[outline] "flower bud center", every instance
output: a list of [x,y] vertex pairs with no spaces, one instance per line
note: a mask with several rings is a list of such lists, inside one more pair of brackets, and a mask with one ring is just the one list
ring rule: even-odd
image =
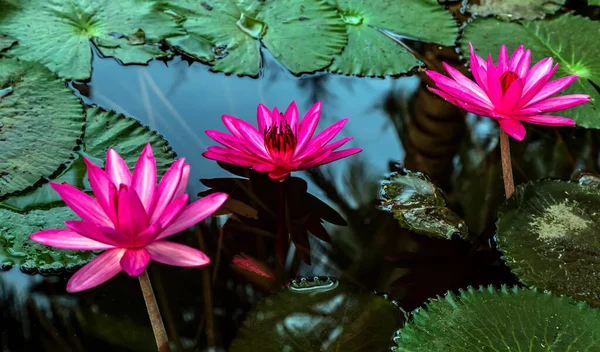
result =
[[510,86],[519,76],[514,72],[510,71],[506,71],[501,75],[500,80],[503,94],[504,93],[506,93]]
[[287,121],[280,121],[272,125],[264,130],[264,137],[265,145],[273,157],[278,157],[284,159],[289,159],[294,153],[297,142],[297,137]]

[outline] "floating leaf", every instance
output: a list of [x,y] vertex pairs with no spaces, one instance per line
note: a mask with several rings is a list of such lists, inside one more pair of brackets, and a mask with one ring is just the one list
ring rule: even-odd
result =
[[[92,53],[90,43],[90,39],[105,56],[113,56],[127,63],[146,63],[153,57],[169,56],[153,46],[162,38],[181,34],[181,30],[169,16],[156,10],[154,1],[123,0],[116,1],[108,0],[72,0],[68,1],[52,0],[47,1],[29,0],[21,0],[17,9],[12,9],[0,22],[0,30],[18,40],[19,44],[10,50],[9,54],[28,60],[41,62],[64,79],[86,79],[90,78]],[[137,35],[140,29],[144,32],[144,44],[132,43],[126,38]],[[6,4],[0,3],[0,13]],[[126,39],[114,41],[120,38]]]
[[451,13],[438,4],[437,0],[403,0],[401,3],[395,0],[379,0],[375,1],[353,0],[329,0],[338,10],[346,25],[346,30],[348,34],[348,44],[340,55],[336,56],[329,70],[338,73],[366,76],[376,76],[395,75],[407,72],[419,65],[418,60],[402,46],[379,31],[385,30],[404,37],[425,42],[432,42],[444,45],[453,46],[458,34],[458,28],[456,22]]
[[388,180],[382,182],[381,197],[382,203],[381,208],[391,212],[399,222],[401,226],[417,233],[436,238],[450,239],[453,235],[458,234],[464,239],[468,237],[468,229],[464,221],[447,207],[444,196],[425,174],[404,169],[402,173],[393,173]]
[[395,330],[399,328],[404,321],[404,315],[397,305],[371,291],[348,285],[326,278],[316,278],[312,280],[301,279],[295,280],[280,292],[268,297],[258,304],[248,315],[231,346],[231,352],[249,352],[258,351],[262,352],[299,351],[384,351],[389,350]]
[[[54,228],[64,228],[63,221],[77,219],[76,215],[67,208],[55,191],[46,183],[26,194],[10,197],[0,204],[0,263],[5,266],[19,265],[26,270],[55,271],[59,269],[79,266],[87,262],[94,256],[92,252],[62,250],[49,247],[30,241],[29,235],[40,230]],[[67,182],[83,190],[91,191],[87,178],[85,165],[81,156],[84,155],[91,159],[99,166],[103,166],[106,150],[110,147],[115,148],[132,169],[146,142],[152,144],[159,174],[163,174],[173,161],[175,154],[161,136],[145,127],[135,120],[111,111],[105,111],[97,107],[88,107],[86,127],[82,148],[75,159],[67,165],[65,170],[52,181],[57,182]]]
[[480,3],[469,6],[469,12],[476,16],[496,16],[501,19],[506,21],[522,19],[528,20],[532,20],[540,18],[544,18],[547,14],[552,14],[556,12],[565,4],[566,0],[479,0]]
[[[292,0],[271,1],[267,2],[240,0],[225,1],[209,0],[204,1],[186,0],[169,0],[165,6],[182,20],[182,25],[192,38],[187,38],[186,45],[181,46],[181,40],[169,38],[167,42],[177,45],[183,50],[194,50],[188,53],[192,57],[209,59],[201,37],[213,43],[217,59],[211,62],[214,70],[232,74],[257,76],[261,69],[260,40],[276,59],[292,72],[296,74],[311,72],[322,69],[330,64],[334,55],[340,53],[347,41],[343,23],[335,10],[323,0],[302,1]],[[197,40],[193,43],[188,42],[192,39]]]
[[588,0],[588,5],[591,6],[600,6],[600,0]]
[[497,238],[500,249],[504,253],[506,262],[512,270],[526,285],[552,291],[558,294],[566,294],[578,299],[587,301],[595,306],[600,306],[600,264],[598,260],[600,253],[600,188],[582,185],[571,181],[555,181],[547,180],[521,185],[512,197],[500,209],[497,225]]
[[10,48],[13,44],[17,42],[17,40],[16,39],[4,34],[0,33],[0,51]]
[[567,297],[558,297],[533,290],[502,287],[499,291],[490,286],[477,289],[470,287],[466,290],[460,290],[458,295],[449,292],[445,297],[438,297],[416,312],[405,326],[399,331],[398,346],[394,351],[416,352],[445,351],[563,351],[594,351],[600,340],[600,318],[598,310],[592,309],[584,303],[577,303]]
[[587,103],[560,113],[563,116],[572,117],[579,126],[590,128],[600,128],[600,112],[598,108],[600,101],[600,95],[589,81],[600,86],[600,65],[596,59],[600,54],[600,48],[596,44],[596,39],[600,34],[600,23],[583,17],[566,14],[550,20],[518,23],[501,21],[493,18],[476,20],[466,27],[462,41],[462,50],[465,55],[469,54],[468,43],[471,42],[480,56],[487,57],[488,53],[496,57],[502,44],[506,45],[509,51],[513,51],[521,44],[531,50],[531,61],[535,62],[546,57],[552,57],[559,66],[554,77],[560,77],[568,75],[580,75],[578,79],[565,90],[563,94],[589,94],[592,100]]
[[0,198],[10,193],[26,189],[45,177],[51,176],[64,163],[70,159],[71,154],[83,132],[84,117],[83,108],[80,102],[65,85],[62,81],[57,80],[53,74],[40,64],[23,62],[12,59],[0,59],[0,139],[2,143],[2,150],[0,154]]

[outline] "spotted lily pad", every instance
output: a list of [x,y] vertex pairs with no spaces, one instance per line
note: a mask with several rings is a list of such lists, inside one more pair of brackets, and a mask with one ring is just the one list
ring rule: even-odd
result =
[[[170,55],[156,49],[156,43],[162,38],[181,34],[181,30],[172,18],[161,12],[155,10],[155,1],[123,0],[72,0],[68,1],[54,0],[43,1],[33,0],[21,0],[16,8],[11,8],[0,22],[0,31],[17,39],[19,43],[10,50],[9,54],[27,60],[40,62],[63,78],[70,79],[86,79],[90,77],[92,53],[90,43],[90,39],[105,56],[113,56],[126,63],[145,63],[154,57],[160,57]],[[141,29],[143,34],[143,43],[139,39],[132,42],[129,38],[138,34]],[[0,14],[8,6],[0,2]]]
[[460,290],[458,295],[450,292],[444,297],[438,297],[416,312],[405,326],[400,330],[397,340],[398,347],[392,351],[414,352],[451,351],[524,351],[538,352],[595,351],[600,341],[600,312],[582,302],[578,303],[567,297],[559,297],[533,290],[503,287],[498,290],[490,286],[477,289],[470,287],[466,290]]
[[382,202],[380,208],[392,213],[402,227],[409,229],[417,233],[436,238],[449,239],[456,234],[465,239],[469,236],[467,225],[464,221],[447,207],[444,195],[440,191],[425,174],[404,169],[401,173],[393,173],[388,180],[382,182],[380,198]]
[[336,56],[329,70],[338,73],[366,76],[376,76],[395,75],[407,72],[419,65],[418,60],[402,46],[384,34],[379,30],[385,30],[400,36],[419,41],[438,43],[444,45],[453,46],[458,34],[458,27],[451,13],[438,4],[437,0],[379,0],[375,1],[353,0],[329,0],[329,3],[336,7],[345,23],[348,36],[348,44],[342,53]]
[[590,102],[556,114],[572,118],[580,126],[590,128],[600,128],[600,95],[592,84],[600,85],[600,66],[596,58],[600,56],[600,48],[597,44],[597,39],[600,35],[600,23],[584,17],[565,14],[550,20],[525,22],[504,22],[493,18],[477,19],[466,27],[462,41],[462,50],[465,55],[469,54],[468,43],[471,42],[480,56],[487,57],[489,52],[496,58],[502,43],[511,51],[522,45],[531,50],[531,61],[536,62],[546,57],[552,57],[559,66],[555,74],[555,78],[570,75],[576,75],[580,77],[562,93],[567,94],[589,94],[591,98]]
[[588,186],[572,181],[546,181],[528,183],[519,187],[513,196],[500,209],[497,225],[497,237],[498,243],[508,265],[523,283],[531,287],[536,287],[560,294],[566,294],[580,300],[585,300],[595,306],[600,306],[600,264],[597,260],[600,256],[600,187]]
[[506,21],[523,19],[528,20],[532,20],[545,17],[546,15],[555,13],[565,4],[566,0],[481,0],[478,2],[480,3],[469,6],[469,12],[476,16],[496,16],[501,19]]
[[1,143],[0,162],[0,198],[16,191],[21,191],[33,185],[44,177],[48,177],[55,173],[61,165],[71,158],[71,154],[83,132],[84,116],[83,108],[80,102],[64,84],[42,65],[3,58],[0,62],[0,139]]
[[[77,219],[76,215],[67,208],[55,191],[46,183],[25,194],[11,197],[0,203],[0,263],[6,267],[17,265],[27,271],[52,271],[79,266],[93,258],[94,254],[88,251],[74,251],[55,249],[30,241],[29,234],[45,229],[54,228],[62,228],[64,220]],[[67,164],[65,170],[52,181],[59,182],[67,182],[81,189],[91,192],[85,166],[81,156],[84,155],[91,159],[98,165],[102,166],[106,151],[110,146],[118,152],[132,169],[146,142],[152,144],[159,174],[163,174],[175,158],[175,154],[162,137],[155,132],[143,126],[137,121],[111,111],[105,111],[97,107],[86,108],[87,116],[85,134],[81,148],[73,161]]]
[[[296,74],[311,72],[322,69],[331,63],[334,55],[340,53],[347,41],[347,36],[344,30],[344,24],[334,9],[323,0],[301,1],[294,0],[264,1],[234,0],[229,1],[211,0],[202,1],[190,0],[168,0],[164,8],[181,20],[183,27],[191,37],[186,38],[186,46],[182,46],[179,39],[179,48],[185,51],[191,49],[190,56],[198,58],[211,59],[206,53],[206,47],[202,42],[204,38],[214,45],[216,59],[211,62],[214,70],[232,74],[257,76],[260,70],[261,58],[260,50],[261,42],[281,64]],[[171,43],[175,38],[166,40]]]
[[232,344],[230,352],[259,352],[344,351],[348,352],[359,351],[389,351],[395,331],[403,324],[405,317],[401,309],[393,302],[368,290],[344,284],[330,278],[315,278],[311,280],[301,279],[295,280],[280,292],[264,299],[250,312]]

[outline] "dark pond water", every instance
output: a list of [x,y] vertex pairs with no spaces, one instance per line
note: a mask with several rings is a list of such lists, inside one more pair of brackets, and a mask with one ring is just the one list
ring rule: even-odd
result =
[[[355,136],[350,146],[364,148],[360,154],[313,171],[293,174],[308,183],[308,192],[329,205],[348,223],[345,227],[322,221],[331,239],[327,242],[308,234],[301,249],[293,248],[287,251],[283,277],[289,279],[298,276],[332,276],[348,283],[390,294],[407,312],[414,309],[433,296],[470,285],[517,283],[503,264],[493,242],[495,212],[503,197],[496,125],[485,119],[466,115],[428,93],[420,76],[382,79],[365,79],[333,75],[318,75],[299,79],[287,73],[267,57],[263,76],[257,79],[235,77],[210,72],[208,67],[176,58],[168,62],[153,61],[149,66],[120,66],[115,60],[94,58],[92,79],[88,85],[74,84],[85,101],[132,116],[163,134],[180,157],[186,157],[193,169],[188,193],[195,195],[209,189],[198,180],[237,177],[200,154],[214,142],[203,133],[207,129],[225,130],[219,117],[225,113],[255,123],[257,103],[284,108],[294,99],[303,113],[318,99],[325,103],[320,129],[344,117],[351,118],[341,136]],[[31,276],[14,269],[0,275],[0,345],[3,351],[156,351],[154,339],[137,280],[122,274],[95,289],[72,295],[64,290],[70,274],[59,276]],[[228,349],[249,310],[276,285],[269,287],[232,269],[231,262],[234,255],[245,252],[274,266],[274,240],[258,231],[274,232],[273,219],[260,219],[247,224],[220,230],[227,217],[219,217],[175,238],[208,252],[214,263],[203,269],[176,268],[154,263],[150,264],[149,271],[174,351],[219,351]],[[379,181],[401,165],[416,171],[425,171],[446,192],[451,208],[466,219],[471,232],[482,235],[473,243],[430,239],[400,228],[391,215],[378,209]],[[512,142],[516,182],[547,177],[569,178],[575,170],[598,171],[598,132],[568,128],[560,130],[530,126],[524,143]],[[442,52],[434,48],[420,48],[437,61]],[[258,183],[252,191],[263,195],[274,192]],[[309,210],[321,218],[332,218],[319,212],[326,207]],[[302,194],[292,201],[302,203]]]

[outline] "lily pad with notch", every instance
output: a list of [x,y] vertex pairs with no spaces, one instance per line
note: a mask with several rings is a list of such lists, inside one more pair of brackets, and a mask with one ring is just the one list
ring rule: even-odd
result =
[[419,352],[442,351],[520,351],[525,350],[534,352],[551,351],[595,351],[600,341],[600,313],[583,302],[577,302],[566,296],[559,297],[546,293],[517,287],[511,288],[504,286],[499,289],[490,286],[477,289],[471,287],[456,294],[449,292],[443,297],[437,297],[415,312],[404,327],[399,330],[399,335],[396,340],[398,346],[391,351]]
[[279,292],[266,298],[255,306],[248,314],[231,346],[231,352],[272,352],[287,351],[291,352],[312,351],[389,351],[395,331],[404,323],[405,314],[394,302],[369,290],[345,284],[330,278],[316,277],[312,279],[299,278],[293,281]]
[[[323,0],[302,1],[292,0],[271,1],[267,2],[243,0],[221,1],[211,0],[202,1],[184,0],[169,0],[160,5],[168,12],[175,15],[187,33],[188,37],[183,46],[181,40],[174,38],[167,39],[168,43],[178,42],[183,51],[194,50],[186,54],[210,63],[213,70],[231,74],[255,76],[259,74],[262,60],[260,50],[261,42],[280,63],[294,74],[309,73],[322,69],[331,64],[334,55],[340,53],[347,42],[347,38],[342,21],[335,10]],[[203,43],[203,38],[212,43],[215,52],[214,61],[206,52],[206,47]]]
[[11,193],[24,190],[57,172],[60,166],[69,160],[73,151],[82,135],[85,118],[82,104],[63,83],[51,72],[40,64],[4,58],[0,60],[0,140],[2,140],[2,151],[0,155],[0,199]]
[[511,269],[525,285],[551,291],[558,294],[565,294],[579,300],[584,300],[596,307],[600,306],[600,265],[598,261],[600,254],[600,187],[585,184],[585,178],[582,182],[549,180],[532,182],[519,186],[514,194],[499,210],[497,225],[497,238],[499,249],[503,252],[506,262]]
[[[559,113],[562,116],[570,117],[580,126],[588,128],[600,128],[600,121],[597,117],[600,113],[600,94],[593,85],[600,85],[600,66],[595,58],[600,56],[600,48],[596,44],[596,39],[600,34],[600,23],[584,17],[565,14],[549,20],[539,21],[506,22],[491,18],[478,19],[467,25],[464,31],[461,48],[468,61],[469,52],[468,43],[471,42],[480,56],[486,57],[488,53],[496,57],[502,44],[506,44],[508,51],[514,51],[520,44],[531,51],[531,62],[536,62],[546,57],[553,57],[555,62],[559,64],[554,79],[569,75],[579,75],[578,79],[563,91],[564,94],[588,94],[591,98],[589,102]],[[564,28],[571,28],[567,32]]]
[[456,234],[466,240],[469,236],[468,226],[460,217],[447,207],[445,198],[441,191],[437,188],[425,174],[404,169],[400,172],[391,174],[388,180],[382,181],[380,197],[381,202],[380,209],[391,212],[402,227],[433,238],[449,239]]
[[[53,272],[63,269],[72,269],[86,263],[94,257],[94,253],[89,251],[72,251],[53,248],[30,241],[29,234],[46,229],[64,227],[63,221],[77,219],[76,215],[68,208],[49,184],[45,183],[27,193],[11,197],[0,203],[0,264],[6,268],[19,265],[23,270],[30,272],[38,271]],[[111,146],[121,155],[128,165],[132,169],[146,143],[152,144],[159,174],[163,174],[173,161],[176,155],[160,135],[143,126],[136,120],[111,111],[106,111],[98,107],[87,107],[86,130],[82,145],[75,159],[65,165],[64,171],[53,179],[54,182],[67,182],[83,190],[91,193],[85,165],[81,156],[86,156],[98,165],[103,166],[106,150]]]

